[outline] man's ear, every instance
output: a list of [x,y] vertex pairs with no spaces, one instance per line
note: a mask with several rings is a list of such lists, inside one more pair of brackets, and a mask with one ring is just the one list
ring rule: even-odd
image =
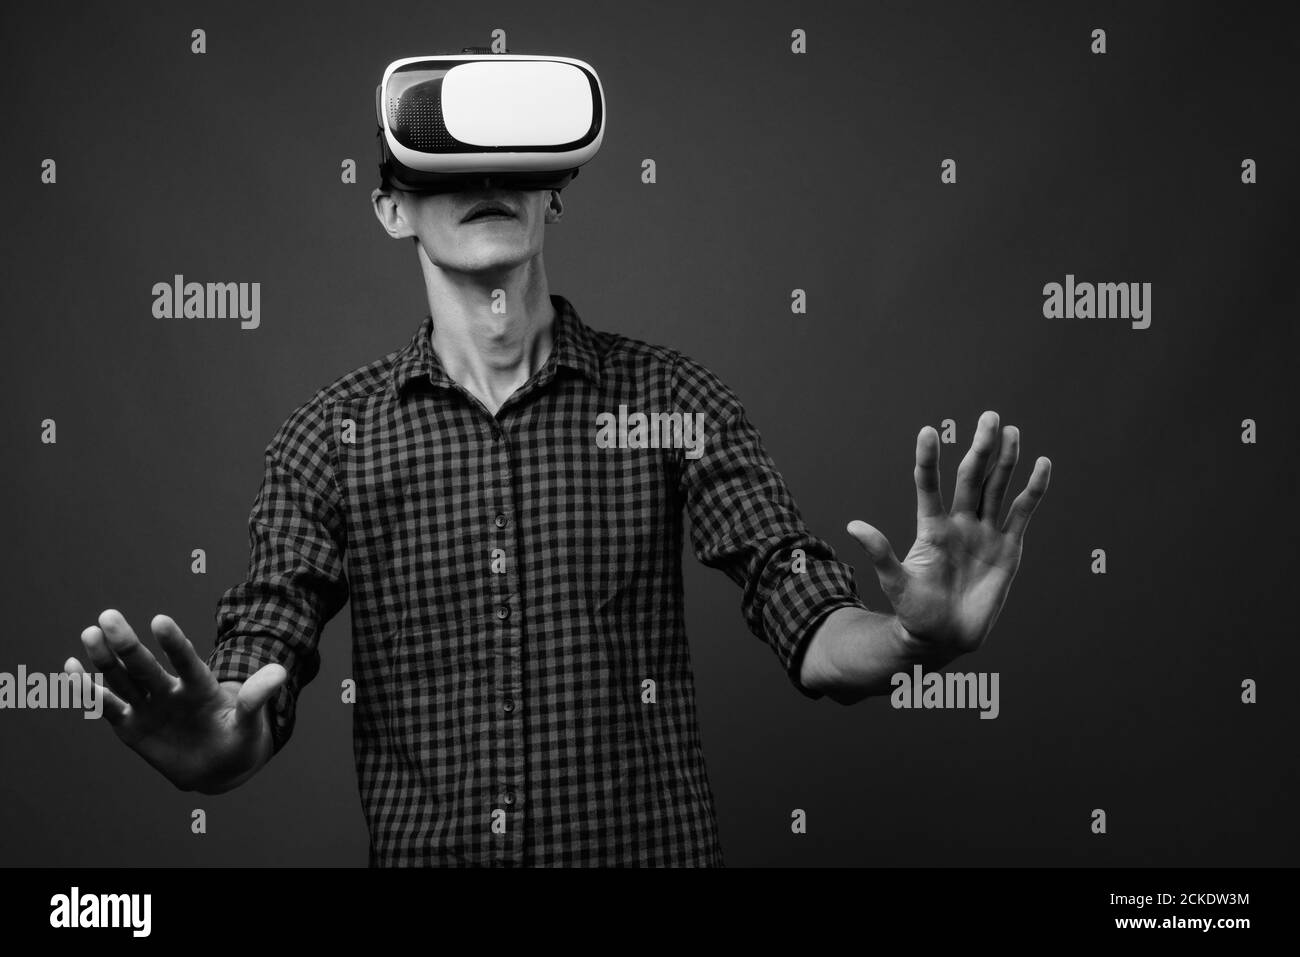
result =
[[563,214],[563,201],[561,195],[561,191],[557,189],[552,189],[550,194],[545,212],[545,223],[559,223]]
[[401,206],[394,192],[380,188],[375,188],[371,193],[372,206],[381,225],[391,238],[398,239],[410,237],[414,235],[402,213]]

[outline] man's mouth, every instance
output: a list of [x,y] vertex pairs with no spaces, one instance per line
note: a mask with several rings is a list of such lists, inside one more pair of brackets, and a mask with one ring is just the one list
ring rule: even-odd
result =
[[483,201],[474,205],[462,219],[462,223],[484,220],[516,219],[514,212],[504,203],[497,201]]

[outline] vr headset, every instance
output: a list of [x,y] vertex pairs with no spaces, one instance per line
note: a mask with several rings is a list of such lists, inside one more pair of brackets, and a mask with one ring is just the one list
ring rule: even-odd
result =
[[388,65],[376,92],[381,177],[395,188],[423,192],[446,192],[487,185],[513,189],[561,189],[578,175],[579,168],[595,155],[603,139],[606,112],[603,91],[594,69],[583,61],[566,57],[465,52],[460,54],[402,58]]

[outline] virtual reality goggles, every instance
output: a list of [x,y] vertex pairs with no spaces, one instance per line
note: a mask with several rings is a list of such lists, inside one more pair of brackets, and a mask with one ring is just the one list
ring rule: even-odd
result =
[[594,157],[604,137],[605,101],[598,76],[589,64],[573,58],[529,55],[464,53],[399,59],[387,66],[376,94],[381,177],[397,188],[425,192],[445,192],[487,185],[513,189],[561,189],[577,176],[580,167]]

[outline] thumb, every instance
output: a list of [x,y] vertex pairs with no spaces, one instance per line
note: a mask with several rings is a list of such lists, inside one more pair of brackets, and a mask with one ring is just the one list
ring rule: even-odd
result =
[[870,558],[880,581],[882,589],[891,599],[901,590],[905,573],[886,536],[872,525],[855,519],[847,525],[847,531],[854,537]]
[[258,716],[264,705],[287,681],[287,672],[283,666],[276,662],[265,666],[245,681],[238,693],[236,707],[239,717],[246,720]]

